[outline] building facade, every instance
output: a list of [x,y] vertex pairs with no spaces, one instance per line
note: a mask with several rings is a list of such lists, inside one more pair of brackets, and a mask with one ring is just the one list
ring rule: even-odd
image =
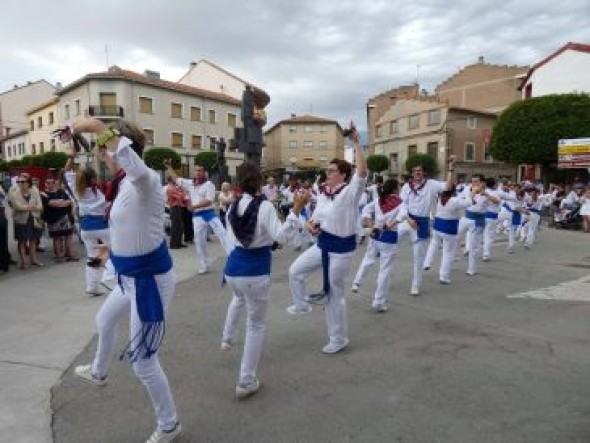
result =
[[265,132],[265,147],[263,153],[263,165],[266,170],[282,170],[289,172],[321,168],[326,166],[333,158],[344,159],[344,138],[342,134],[342,128],[337,121],[309,115],[297,116],[293,113],[291,118],[281,120]]
[[519,86],[523,99],[551,94],[580,93],[590,93],[590,45],[570,42],[537,63],[529,70]]
[[463,68],[437,86],[435,92],[440,100],[448,102],[450,106],[454,106],[480,110],[495,113],[500,113],[512,103],[521,99],[518,89],[528,70],[529,66],[519,66],[497,65],[486,63],[483,57],[479,57],[478,62]]
[[21,158],[26,154],[26,150],[28,142],[28,130],[21,130],[19,131],[11,131],[10,134],[1,139],[0,140],[0,144],[3,154],[3,158],[7,161],[16,160]]
[[453,106],[439,100],[435,97],[420,97],[418,98],[397,100],[376,123],[375,153],[387,156],[390,161],[389,174],[401,180],[406,174],[405,165],[409,156],[418,153],[428,154],[436,159],[438,167],[437,178],[443,179],[448,171],[447,164],[450,155],[455,155],[457,159],[455,170],[459,181],[466,180],[474,173],[481,173],[485,175],[514,180],[516,176],[516,168],[493,160],[489,152],[492,128],[496,120],[496,114]]
[[58,128],[58,98],[55,97],[50,100],[37,106],[29,110],[26,114],[29,123],[28,136],[27,151],[24,155],[38,155],[50,151],[63,150],[63,146],[55,141],[57,140],[52,137],[52,131]]

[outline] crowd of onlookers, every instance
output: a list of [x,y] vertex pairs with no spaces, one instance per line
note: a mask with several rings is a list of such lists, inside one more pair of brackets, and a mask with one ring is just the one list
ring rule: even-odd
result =
[[[0,272],[8,272],[10,265],[15,265],[24,270],[31,266],[40,267],[45,266],[38,254],[45,251],[47,238],[52,242],[53,258],[56,262],[79,260],[74,245],[75,237],[77,233],[75,212],[76,204],[70,193],[66,190],[60,177],[51,176],[46,179],[42,186],[27,173],[23,173],[14,179],[10,187],[6,192],[0,185]],[[7,214],[7,210],[11,211],[15,241],[17,245],[17,256],[13,258],[8,248],[9,244]]]

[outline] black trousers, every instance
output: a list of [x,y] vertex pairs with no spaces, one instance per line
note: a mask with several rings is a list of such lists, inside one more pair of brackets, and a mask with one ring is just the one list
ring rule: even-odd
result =
[[183,207],[182,210],[182,216],[184,232],[184,242],[192,242],[194,238],[194,232],[192,218],[192,214],[187,208]]
[[180,206],[174,206],[170,208],[170,219],[171,223],[170,234],[170,247],[180,247],[182,242],[183,228],[183,208]]
[[8,271],[10,262],[10,255],[8,249],[8,223],[6,217],[2,214],[0,214],[0,270]]

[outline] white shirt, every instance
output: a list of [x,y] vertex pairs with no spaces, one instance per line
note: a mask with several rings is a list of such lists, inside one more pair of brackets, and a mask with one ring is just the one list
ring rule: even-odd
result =
[[403,185],[400,195],[409,213],[416,216],[423,217],[428,217],[432,206],[438,196],[438,194],[446,189],[446,182],[438,181],[431,179],[427,179],[425,184],[420,190],[412,191],[408,182]]
[[69,187],[74,194],[75,199],[76,199],[80,216],[90,215],[93,216],[104,216],[107,202],[106,202],[104,194],[98,189],[96,189],[96,193],[89,187],[85,189],[84,193],[80,195],[76,192],[75,181],[76,177],[76,173],[72,171],[67,171],[64,175]]
[[[378,201],[367,204],[367,206],[372,205],[374,206],[375,220],[374,226],[379,229],[383,229],[387,223],[393,221],[407,218],[407,210],[405,204],[401,203],[395,208],[384,214]],[[392,230],[396,230],[395,226]]]
[[567,204],[571,206],[579,202],[580,198],[576,192],[572,190],[562,201],[562,205]]
[[281,191],[281,195],[282,194],[284,198],[284,202],[282,203],[288,203],[290,204],[294,202],[294,197],[297,190],[293,191],[289,188],[291,187],[287,187]]
[[[270,246],[276,241],[279,243],[285,243],[289,233],[292,229],[299,228],[300,226],[298,219],[292,212],[288,216],[286,222],[282,224],[279,219],[275,207],[268,201],[263,201],[260,206],[253,241],[248,248],[257,248],[266,246]],[[238,205],[238,215],[242,216],[249,204],[254,199],[251,195],[244,193]],[[228,218],[226,224],[228,237],[233,244],[243,247],[243,246],[236,237],[234,233]]]
[[464,209],[472,205],[472,199],[461,196],[459,197],[451,197],[444,206],[439,199],[437,204],[436,211],[436,217],[447,220],[457,220],[461,218]]
[[489,212],[499,213],[502,205],[502,201],[509,197],[508,193],[501,189],[497,188],[498,189],[487,189],[486,191],[487,193],[500,199],[499,203],[493,203],[490,199],[487,210]]
[[341,237],[347,237],[356,234],[358,228],[357,226],[358,210],[360,199],[366,184],[366,178],[361,178],[355,173],[348,184],[332,200],[323,193],[319,194],[316,207],[311,218],[315,222],[320,224],[320,229],[334,235]]
[[147,254],[158,248],[165,239],[164,225],[164,200],[161,190],[160,177],[157,172],[147,167],[143,161],[131,148],[131,140],[125,137],[121,137],[114,158],[127,174],[119,185],[119,191],[111,209],[109,221],[112,251],[115,255],[126,256],[135,256]]
[[189,179],[179,178],[177,180],[177,184],[187,190],[189,193],[192,205],[196,205],[205,200],[212,202],[208,206],[195,209],[194,212],[199,212],[212,209],[216,194],[214,185],[210,180],[200,185],[195,185],[193,180]]

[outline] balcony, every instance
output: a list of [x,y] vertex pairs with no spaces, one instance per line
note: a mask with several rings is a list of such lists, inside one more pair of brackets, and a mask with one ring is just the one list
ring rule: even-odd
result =
[[106,106],[90,105],[88,109],[88,115],[93,117],[100,118],[104,118],[108,119],[111,118],[115,119],[124,117],[124,108],[120,106]]

